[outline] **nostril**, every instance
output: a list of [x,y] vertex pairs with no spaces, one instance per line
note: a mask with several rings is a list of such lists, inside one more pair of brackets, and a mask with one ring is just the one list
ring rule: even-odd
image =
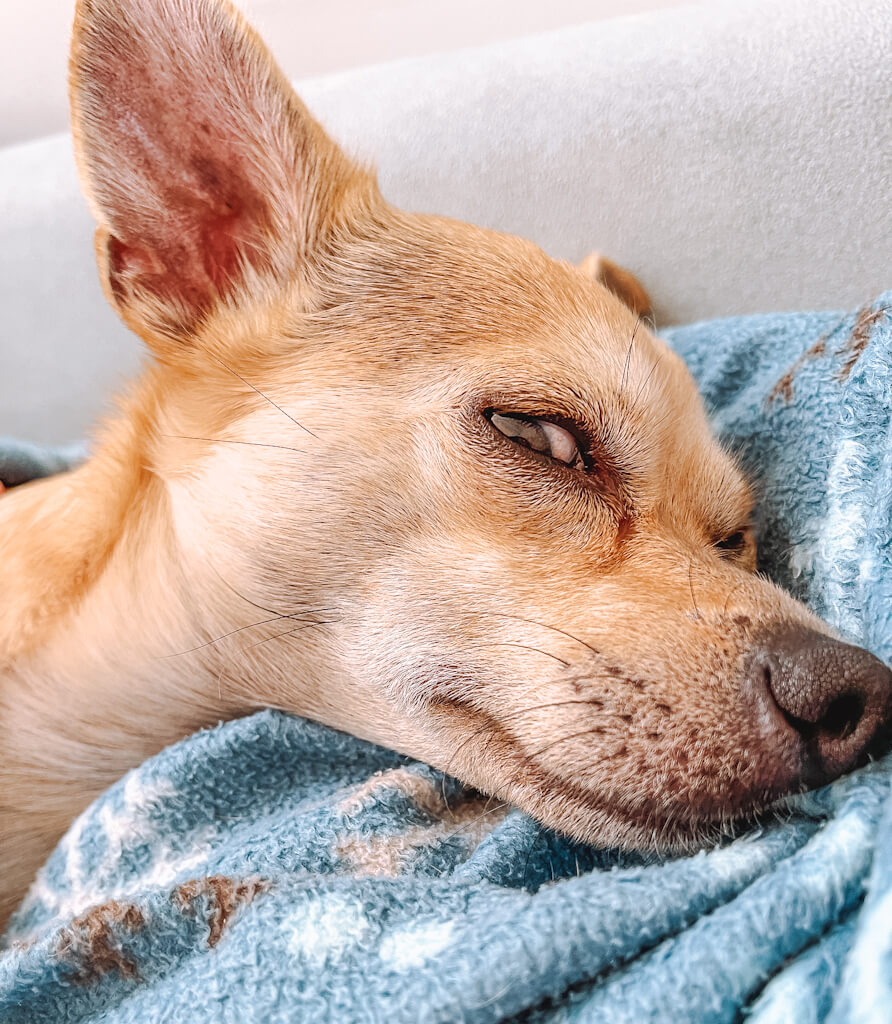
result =
[[854,734],[864,713],[865,706],[863,698],[856,694],[845,694],[833,700],[827,708],[824,714],[815,721],[798,717],[779,706],[782,716],[789,725],[798,732],[805,741],[810,741],[817,737],[829,741],[842,741]]
[[843,740],[854,734],[865,711],[865,703],[863,698],[860,694],[849,693],[836,698],[831,702],[822,718],[816,723],[818,731],[830,738]]

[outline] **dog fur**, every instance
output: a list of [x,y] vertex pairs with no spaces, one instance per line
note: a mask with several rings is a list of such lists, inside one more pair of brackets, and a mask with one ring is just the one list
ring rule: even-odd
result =
[[[633,847],[686,848],[789,788],[795,751],[766,737],[761,706],[740,682],[753,638],[783,623],[830,629],[755,571],[750,489],[732,458],[715,442],[690,373],[641,318],[648,299],[632,276],[595,258],[581,269],[548,257],[530,242],[442,218],[398,212],[381,197],[372,173],[346,156],[303,107],[264,47],[233,7],[213,0],[79,0],[71,61],[72,122],[82,182],[98,223],[96,250],[107,298],[150,351],[144,371],[94,442],[92,458],[74,472],[11,490],[0,499],[0,752],[0,916],[6,916],[74,815],[127,769],[195,729],[263,707],[284,708],[422,759],[578,838]],[[585,473],[522,449],[494,429],[486,414],[495,408],[568,425],[589,453]]]

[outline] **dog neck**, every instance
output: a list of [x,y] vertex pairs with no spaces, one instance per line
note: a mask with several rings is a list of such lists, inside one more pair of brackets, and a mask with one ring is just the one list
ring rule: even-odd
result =
[[178,613],[175,603],[155,598],[170,573],[170,544],[163,543],[167,528],[156,481],[141,469],[134,434],[123,425],[92,459],[75,471],[8,492],[0,500],[0,591],[3,595],[3,616],[0,625],[0,768],[4,797],[0,813],[4,882],[1,901],[7,903],[19,896],[34,868],[47,853],[76,812],[116,778],[167,743],[223,717],[223,702],[214,700],[207,669],[193,658],[185,666],[159,657],[162,635]]
[[263,691],[252,692],[250,675],[239,670],[222,679],[210,638],[264,615],[255,609],[240,607],[232,594],[226,608],[206,590],[206,572],[188,563],[176,540],[163,484],[144,468],[138,429],[124,419],[107,433],[95,456],[75,471],[9,491],[0,498],[0,591],[4,610],[0,627],[0,781],[3,787],[0,827],[4,839],[0,861],[0,919],[8,911],[68,824],[98,793],[147,757],[195,730],[247,712],[263,703]]
[[[88,462],[71,472],[9,491],[0,498],[0,585],[4,609],[0,632],[0,779],[5,797],[0,808],[0,879],[0,923],[5,918],[73,817],[104,789],[148,757],[196,730],[270,705],[318,720],[374,741],[386,741],[392,713],[338,662],[331,634],[311,628],[324,617],[314,614],[314,594],[303,595],[299,611],[268,609],[240,594],[189,543],[180,543],[168,489],[147,467],[152,463],[141,446],[148,432],[130,417],[114,425]],[[300,626],[299,643],[265,645],[265,641]]]

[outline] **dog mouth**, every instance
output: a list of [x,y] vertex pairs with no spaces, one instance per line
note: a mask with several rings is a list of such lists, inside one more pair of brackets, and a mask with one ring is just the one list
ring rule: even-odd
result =
[[[682,853],[741,830],[783,798],[825,785],[884,753],[892,746],[892,671],[872,654],[810,627],[786,625],[755,634],[734,662],[726,656],[720,686],[686,694],[672,706],[663,702],[667,691],[648,680],[606,670],[593,687],[586,674],[568,679],[569,686],[549,692],[568,698],[512,711],[489,698],[484,706],[450,699],[435,706],[448,730],[461,739],[458,751],[470,748],[470,755],[454,761],[472,785],[517,805],[542,823],[583,843]],[[506,692],[503,699],[516,706],[521,699]]]
[[756,791],[734,787],[723,797],[666,803],[654,797],[629,799],[605,798],[594,791],[554,772],[532,768],[522,786],[510,793],[510,799],[542,824],[575,841],[601,847],[615,847],[624,851],[663,856],[690,854],[739,836],[756,827],[765,827],[765,816],[782,812],[786,800],[808,790],[807,784],[765,786]]
[[[671,772],[664,772],[662,794],[648,787],[646,780],[620,787],[581,780],[578,773],[563,772],[554,760],[543,758],[542,753],[559,746],[563,738],[537,748],[532,756],[525,752],[523,740],[492,715],[458,700],[437,701],[436,712],[448,716],[452,729],[463,735],[456,748],[457,754],[479,742],[473,756],[439,766],[476,789],[517,806],[541,824],[574,841],[648,855],[669,856],[688,854],[716,845],[764,824],[762,817],[785,800],[810,788],[795,769],[793,760],[775,751],[765,760],[776,765],[773,769],[762,768],[748,779],[744,774],[727,778],[721,786],[698,786],[696,778],[686,778],[680,766],[674,779]],[[584,737],[590,730],[579,730],[578,737]]]

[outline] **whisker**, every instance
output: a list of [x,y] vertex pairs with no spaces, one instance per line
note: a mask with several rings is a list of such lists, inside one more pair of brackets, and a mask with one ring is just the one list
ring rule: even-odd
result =
[[309,614],[315,612],[330,610],[328,609],[302,609],[291,612],[283,613],[276,609],[269,608],[254,601],[243,594],[230,584],[216,569],[213,565],[208,565],[211,570],[229,591],[250,605],[269,614],[285,617],[302,613]]
[[317,615],[335,610],[330,607],[304,608],[290,612],[283,612],[261,605],[242,594],[235,588],[212,566],[208,566],[225,587],[237,597],[253,607],[268,613],[269,617],[234,629],[184,651],[165,655],[159,657],[166,659],[175,658],[201,650],[214,645],[229,637],[237,634],[245,630],[285,619],[289,619],[297,621],[307,621],[300,616]]
[[284,638],[315,626],[321,626],[335,623],[341,620],[324,620],[307,622],[302,625],[267,638],[250,645],[242,649],[245,651],[261,646],[274,640]]
[[503,987],[481,1003],[467,1003],[467,1008],[473,1011],[481,1011],[493,1006],[497,1003],[509,992],[517,985],[517,978],[509,979]]
[[600,727],[593,727],[566,735],[550,742],[524,758],[524,766],[528,765],[548,750],[571,740],[596,733],[600,731]]
[[311,436],[318,439],[316,434],[299,422],[284,409],[275,402],[254,385],[216,356],[211,357],[225,369],[239,379],[243,383],[271,405],[302,430]]
[[693,560],[692,556],[689,556],[689,585],[693,606],[698,620],[703,618],[698,607],[694,593],[693,578]]
[[596,656],[600,656],[601,652],[590,644],[580,638],[569,632],[536,620],[506,613],[492,612],[483,611],[476,614],[482,614],[509,619],[535,625],[557,633],[573,640],[589,650]]
[[535,821],[536,827],[536,834],[531,843],[526,856],[524,863],[523,873],[521,883],[523,889],[527,889],[527,874],[529,862],[533,852],[540,839],[543,832],[543,827]]
[[[597,701],[586,699],[572,699],[539,704],[508,713],[502,717],[501,721],[513,720],[538,711],[567,706],[589,705],[596,706]],[[466,737],[462,741],[452,754],[444,770],[446,774],[450,774],[450,769],[456,758],[466,745],[474,740],[477,736],[486,731],[498,728],[501,722],[492,722],[479,727]]]
[[164,434],[163,437],[206,442],[217,444],[244,445],[249,446],[273,448],[291,451],[303,454],[310,454],[305,450],[293,447],[277,444],[246,441],[230,439],[214,438],[210,438],[198,436],[171,434]]
[[741,579],[735,586],[730,589],[726,597],[722,610],[721,617],[723,618],[726,616],[731,597],[738,592],[746,581]]
[[557,656],[533,646],[504,641],[482,641],[474,643],[476,647],[510,646],[535,652],[559,662],[563,667],[570,667],[571,663]]
[[[488,731],[494,731],[499,727],[499,723],[493,722],[489,722],[479,727],[463,740],[455,750],[451,756],[444,770],[444,776],[451,775],[451,768],[455,760],[464,747],[482,733]],[[449,808],[445,787],[445,776],[441,784],[441,794],[448,810]]]
[[475,816],[441,838],[441,842],[447,842],[453,838],[466,830],[489,815],[497,813],[510,805],[508,801],[504,801],[492,806],[495,797],[491,796],[487,800],[483,812]]
[[621,390],[625,389],[627,382],[632,350],[637,333],[643,319],[643,315],[639,314],[632,332],[625,361],[624,369],[621,381]]
[[[499,812],[511,806],[508,801],[504,801],[493,807],[488,807],[481,813],[451,832],[444,836],[438,841],[442,844],[447,843],[467,829],[488,816]],[[445,867],[441,873],[441,877],[448,869]],[[492,799],[491,797],[487,803],[491,803]]]
[[658,356],[653,365],[650,371],[637,392],[635,398],[636,404],[642,393],[650,381],[659,365],[660,361],[660,357]]
[[290,617],[286,615],[275,615],[275,616],[239,627],[194,647],[177,653],[160,656],[161,658],[168,659],[180,657],[203,649],[218,643],[221,641],[242,631]]

